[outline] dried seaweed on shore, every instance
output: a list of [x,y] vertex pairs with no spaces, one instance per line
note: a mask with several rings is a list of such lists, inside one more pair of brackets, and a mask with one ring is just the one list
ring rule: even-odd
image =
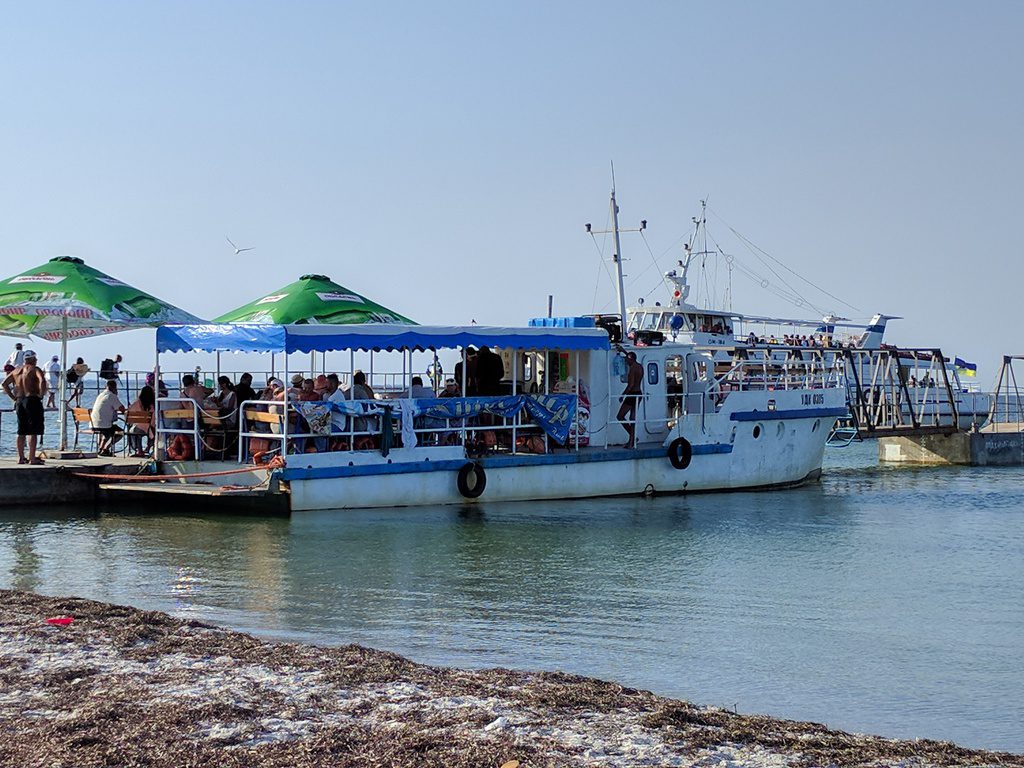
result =
[[[353,645],[334,648],[261,641],[251,636],[154,612],[70,598],[52,598],[0,590],[0,766],[216,766],[265,768],[282,766],[499,766],[517,760],[521,768],[574,766],[695,765],[778,767],[787,766],[1024,766],[1022,756],[969,750],[944,742],[889,740],[831,730],[822,725],[743,715],[666,699],[615,684],[561,673],[527,673],[504,669],[472,671],[418,665],[397,655]],[[65,628],[47,625],[44,618],[67,614],[76,620]]]

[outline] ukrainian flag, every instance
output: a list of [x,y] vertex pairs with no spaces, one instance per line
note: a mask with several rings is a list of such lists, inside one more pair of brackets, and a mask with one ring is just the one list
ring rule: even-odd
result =
[[975,377],[977,374],[977,365],[966,361],[956,356],[955,361],[955,365],[957,372],[960,376],[971,377]]

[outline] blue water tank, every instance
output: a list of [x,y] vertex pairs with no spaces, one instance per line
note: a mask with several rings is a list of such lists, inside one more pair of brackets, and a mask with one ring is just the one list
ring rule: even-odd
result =
[[595,319],[591,316],[574,316],[572,317],[551,317],[531,318],[528,323],[528,327],[547,327],[570,328],[595,328]]

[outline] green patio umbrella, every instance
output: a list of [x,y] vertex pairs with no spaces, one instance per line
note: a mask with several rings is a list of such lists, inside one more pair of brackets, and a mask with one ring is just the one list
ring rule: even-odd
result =
[[263,297],[222,315],[213,321],[218,323],[309,324],[396,323],[416,326],[415,322],[340,285],[323,275],[308,274],[300,276],[299,280]]
[[[201,323],[199,318],[89,266],[82,259],[61,255],[42,265],[0,282],[0,334],[18,336],[34,335],[50,341],[61,341],[62,370],[67,371],[67,340],[171,323]],[[61,394],[60,449],[66,446],[65,401],[65,376],[60,377]]]

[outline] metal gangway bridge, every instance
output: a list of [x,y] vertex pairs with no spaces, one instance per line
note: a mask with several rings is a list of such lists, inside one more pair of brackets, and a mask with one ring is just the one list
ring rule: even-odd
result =
[[960,429],[960,405],[963,394],[954,370],[938,348],[912,348],[888,346],[878,349],[842,348],[835,351],[845,364],[849,418],[841,421],[839,429],[861,438],[916,436],[931,434],[950,434]]

